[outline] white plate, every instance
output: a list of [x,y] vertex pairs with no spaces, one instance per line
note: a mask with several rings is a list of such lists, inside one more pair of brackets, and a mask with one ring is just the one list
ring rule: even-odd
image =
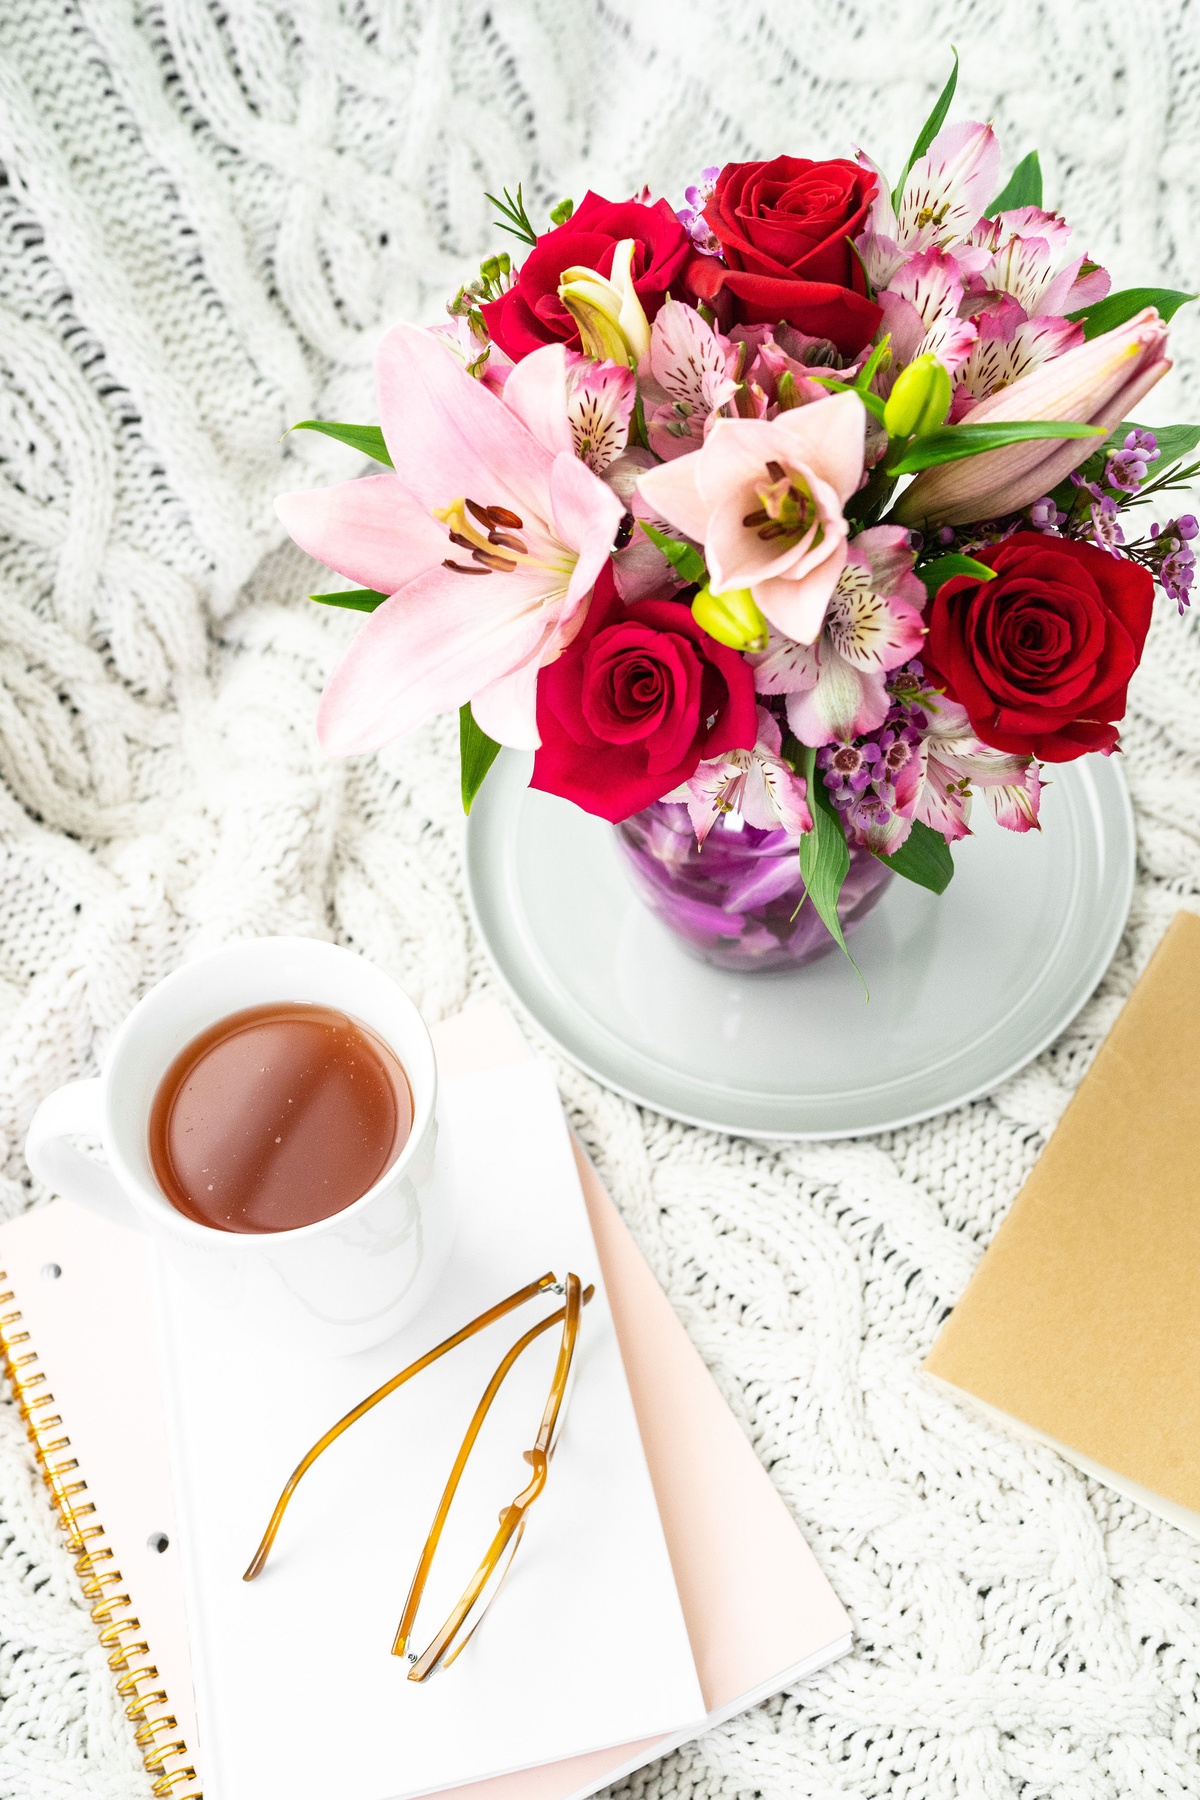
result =
[[530,758],[504,751],[475,801],[468,827],[468,892],[478,928],[507,986],[571,1060],[611,1088],[645,1105],[691,1123],[744,1135],[790,1139],[844,1137],[880,1131],[942,1112],[994,1088],[1049,1045],[1091,995],[1117,947],[1131,901],[1135,863],[1134,823],[1118,759],[1093,756],[1048,770],[1040,832],[1018,836],[999,829],[979,801],[972,816],[976,834],[954,848],[955,878],[941,898],[897,878],[849,942],[871,993],[868,1004],[852,967],[836,952],[802,970],[751,974],[721,971],[693,959],[637,899],[608,825],[564,801],[526,789]]

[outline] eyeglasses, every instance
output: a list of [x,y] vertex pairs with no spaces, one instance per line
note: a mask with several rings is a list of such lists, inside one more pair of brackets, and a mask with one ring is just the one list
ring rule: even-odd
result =
[[[376,1389],[332,1427],[307,1452],[284,1487],[259,1545],[243,1579],[250,1582],[263,1571],[288,1505],[301,1479],[325,1449],[383,1399],[458,1345],[542,1293],[551,1292],[564,1297],[564,1304],[525,1332],[506,1353],[489,1382],[471,1420],[445,1486],[411,1584],[391,1652],[409,1659],[408,1680],[423,1681],[437,1669],[448,1667],[464,1649],[503,1583],[523,1536],[529,1509],[543,1491],[570,1397],[582,1309],[594,1296],[594,1286],[583,1287],[579,1276],[569,1271],[562,1282],[550,1272],[486,1311]],[[500,1514],[498,1527],[479,1564],[443,1625],[421,1654],[409,1650],[416,1619],[442,1532],[473,1448],[502,1383],[527,1348],[558,1323],[562,1328],[560,1347],[535,1443],[524,1455],[532,1470],[528,1484]]]

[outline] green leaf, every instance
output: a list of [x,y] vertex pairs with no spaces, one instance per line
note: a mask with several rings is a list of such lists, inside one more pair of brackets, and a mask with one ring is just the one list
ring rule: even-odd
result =
[[464,813],[469,814],[474,800],[501,746],[481,729],[474,719],[469,702],[460,706],[460,744],[461,790]]
[[956,576],[970,575],[979,579],[990,580],[996,578],[996,571],[971,557],[960,553],[948,553],[916,569],[915,572],[924,583],[930,596],[934,595],[943,583]]
[[644,521],[639,521],[642,530],[666,558],[686,585],[698,585],[707,582],[707,569],[703,558],[692,545],[661,533]]
[[1016,421],[990,424],[946,426],[929,433],[913,442],[900,461],[889,465],[889,473],[894,476],[911,473],[1028,440],[1043,439],[1079,439],[1104,436],[1101,428],[1073,422],[1047,420],[1043,421]]
[[358,425],[319,420],[307,420],[296,423],[290,430],[312,430],[331,437],[355,449],[390,468],[393,464],[379,427]]
[[950,850],[942,834],[919,821],[913,821],[910,835],[897,851],[889,855],[877,854],[877,860],[903,877],[940,895],[946,888],[954,875],[954,866]]
[[1164,471],[1172,463],[1182,459],[1200,444],[1200,426],[1178,424],[1159,427],[1142,425],[1132,420],[1126,420],[1116,427],[1106,442],[1119,446],[1130,432],[1137,430],[1153,432],[1161,455],[1149,467],[1150,479],[1156,478],[1159,471]]
[[1181,306],[1198,298],[1195,294],[1172,290],[1145,287],[1117,291],[1088,307],[1080,309],[1066,316],[1073,322],[1082,322],[1085,340],[1090,340],[1127,322],[1147,307],[1155,307],[1164,321],[1170,320]]
[[876,419],[883,420],[885,402],[876,395],[833,377],[812,374],[811,369],[804,372],[817,384],[834,393],[852,393],[857,395],[867,409]]
[[813,820],[813,829],[801,836],[799,848],[800,866],[807,892],[823,922],[854,968],[869,998],[865,982],[847,947],[837,909],[837,902],[849,868],[850,854],[841,820],[815,762],[815,748],[800,745],[790,733],[785,740],[784,753],[806,780],[809,807]]
[[919,134],[892,196],[893,207],[898,209],[907,177],[914,163],[926,153],[941,128],[946,117],[956,89],[959,69],[957,50],[952,46],[954,61],[953,69],[939,97]]
[[988,208],[984,216],[991,218],[1002,212],[1030,206],[1041,208],[1043,204],[1043,183],[1038,152],[1034,149],[1014,169],[1007,183]]
[[309,594],[309,599],[322,604],[370,613],[374,611],[390,597],[386,594],[368,589],[353,589],[326,593]]

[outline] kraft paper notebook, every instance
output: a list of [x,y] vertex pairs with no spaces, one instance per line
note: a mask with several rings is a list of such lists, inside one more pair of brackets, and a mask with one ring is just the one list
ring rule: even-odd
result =
[[[151,1316],[151,1280],[136,1240],[61,1201],[0,1229],[0,1263],[7,1272],[1,1333],[56,1501],[73,1537],[111,1659],[161,1795],[198,1794],[201,1774],[210,1800],[239,1799],[251,1775],[259,1792],[307,1792],[284,1756],[257,1767],[255,1748],[230,1743],[231,1703],[205,1672],[199,1730],[192,1704],[192,1665],[214,1633],[205,1596],[192,1593],[193,1643],[188,1650],[179,1552],[199,1499],[186,1458],[183,1520],[174,1518]],[[653,1558],[638,1575],[636,1604],[647,1611],[658,1670],[634,1698],[647,1719],[675,1706],[675,1724],[602,1739],[568,1757],[529,1756],[530,1766],[455,1787],[464,1800],[578,1800],[844,1652],[849,1643],[847,1618],[587,1162],[573,1152],[652,1484],[654,1519],[669,1551],[670,1593],[655,1585]],[[347,1720],[291,1694],[286,1684],[251,1708],[256,1735],[267,1745],[337,1743],[339,1777],[322,1790],[348,1800],[413,1793],[393,1712],[358,1706]],[[506,1013],[487,1005],[435,1031],[452,1134],[471,1137],[452,1121],[492,1069],[509,1113],[541,1104],[536,1069]],[[547,1515],[539,1568],[531,1555],[525,1608],[536,1623],[543,1613],[559,1659],[570,1669],[574,1633],[588,1631],[589,1615],[572,1604],[576,1582],[555,1585],[554,1521]],[[313,1587],[312,1657],[320,1668],[348,1642],[330,1638],[329,1611],[361,1630],[339,1595]],[[293,1573],[301,1566],[300,1539],[313,1549],[333,1515],[323,1501],[297,1529]],[[519,1640],[521,1597],[514,1584],[514,1609],[493,1633],[497,1656]],[[392,1528],[383,1497],[354,1523],[359,1536]],[[450,1671],[414,1694],[443,1685],[451,1735],[462,1736]],[[361,1743],[371,1733],[392,1752],[384,1784]],[[577,1518],[580,1501],[560,1478],[560,1523]],[[172,1332],[191,1332],[187,1314],[172,1306]],[[502,1617],[498,1610],[476,1640],[481,1650]],[[621,1693],[613,1715],[631,1716]],[[343,1498],[344,1464],[332,1488]],[[445,1787],[440,1773],[425,1788]]]
[[1197,1330],[1197,1296],[1200,1292],[1200,917],[1180,912],[1168,930],[926,1361],[928,1372],[1059,1451],[1089,1474],[1200,1537],[1200,1334]]

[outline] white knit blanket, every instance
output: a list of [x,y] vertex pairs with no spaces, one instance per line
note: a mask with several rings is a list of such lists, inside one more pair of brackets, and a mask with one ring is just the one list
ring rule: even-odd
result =
[[[35,1103],[60,1082],[91,1071],[136,997],[192,950],[242,934],[300,931],[350,944],[396,974],[436,1019],[494,982],[463,907],[455,735],[442,724],[374,759],[329,765],[313,743],[313,704],[354,622],[306,603],[313,567],[284,543],[271,506],[276,492],[355,472],[351,453],[311,436],[280,443],[289,422],[311,415],[372,418],[371,348],[392,319],[430,320],[494,238],[482,190],[522,181],[534,213],[590,184],[616,198],[648,181],[675,197],[704,164],[780,152],[839,154],[858,141],[896,169],[958,48],[964,61],[958,116],[994,117],[1010,161],[1038,145],[1048,190],[1121,285],[1200,286],[1200,20],[1186,0],[474,0],[0,0],[0,650],[0,1208],[10,1215],[32,1201],[20,1147]],[[1123,739],[1138,819],[1141,871],[1129,931],[1099,994],[1054,1048],[996,1095],[922,1126],[855,1143],[772,1149],[671,1124],[558,1065],[566,1104],[647,1256],[854,1619],[854,1653],[807,1684],[719,1730],[618,1790],[623,1798],[1105,1800],[1200,1794],[1200,1545],[926,1386],[918,1364],[1174,910],[1200,907],[1200,625],[1161,605]],[[13,1409],[0,1406],[0,1795],[9,1800],[131,1800],[150,1791]],[[1145,412],[1150,419],[1200,414],[1200,387],[1173,376]],[[1180,370],[1197,374],[1200,308],[1173,334]]]

